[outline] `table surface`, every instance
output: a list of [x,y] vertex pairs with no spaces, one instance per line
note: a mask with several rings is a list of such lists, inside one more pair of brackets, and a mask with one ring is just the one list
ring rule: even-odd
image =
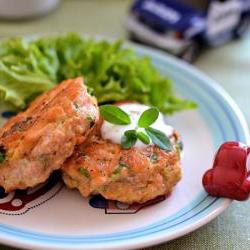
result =
[[[127,0],[64,0],[57,10],[47,16],[38,19],[26,21],[0,21],[0,37],[39,33],[58,32],[76,31],[93,35],[99,34],[100,35],[125,39],[126,35],[124,27],[124,18],[131,1]],[[222,47],[205,51],[195,64],[196,66],[221,84],[236,101],[245,115],[249,125],[250,123],[250,100],[249,96],[250,90],[250,33],[245,39],[232,42]],[[233,204],[222,214],[205,226],[188,235],[173,241],[157,246],[150,248],[150,250],[163,249],[230,249],[250,250],[250,202],[233,202]],[[13,248],[0,246],[0,249],[12,250]]]

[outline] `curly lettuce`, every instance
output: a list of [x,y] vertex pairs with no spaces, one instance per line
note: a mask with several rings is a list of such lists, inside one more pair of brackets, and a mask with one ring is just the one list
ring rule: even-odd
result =
[[138,57],[135,52],[131,49],[124,47],[121,42],[98,41],[91,39],[87,39],[75,33],[70,33],[62,36],[47,37],[35,39],[16,38],[7,40],[0,42],[0,100],[11,104],[18,109],[23,109],[38,95],[50,89],[63,80],[79,76],[83,76],[90,92],[97,97],[98,103],[112,103],[117,101],[130,100],[134,100],[149,105],[158,107],[161,112],[168,114],[185,109],[197,107],[195,103],[191,101],[178,98],[174,95],[171,81],[164,76],[162,76],[147,57]]

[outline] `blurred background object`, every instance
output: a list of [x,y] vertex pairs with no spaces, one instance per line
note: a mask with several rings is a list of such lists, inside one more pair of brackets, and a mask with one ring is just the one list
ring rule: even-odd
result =
[[241,38],[246,32],[250,23],[250,0],[171,0],[136,0],[131,7],[126,23],[127,28],[131,39],[135,41],[147,44],[165,50],[190,62],[194,61],[199,54],[202,48],[206,46],[215,47],[223,44],[232,39]]
[[61,0],[0,0],[0,18],[9,19],[23,19],[32,18],[38,16],[43,15],[56,8],[60,1]]

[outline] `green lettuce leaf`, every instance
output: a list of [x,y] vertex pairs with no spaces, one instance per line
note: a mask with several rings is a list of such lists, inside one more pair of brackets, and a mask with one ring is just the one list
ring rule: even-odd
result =
[[101,40],[86,39],[75,33],[70,33],[62,36],[46,37],[35,39],[18,38],[5,40],[0,42],[0,100],[12,104],[18,109],[23,109],[38,95],[50,89],[63,80],[80,76],[83,76],[86,84],[90,92],[97,97],[99,104],[108,103],[125,100],[134,100],[148,105],[155,106],[164,113],[169,114],[173,112],[196,107],[196,104],[191,101],[178,98],[173,93],[171,81],[159,73],[147,57],[138,57],[132,49],[124,47],[120,41],[112,42]]

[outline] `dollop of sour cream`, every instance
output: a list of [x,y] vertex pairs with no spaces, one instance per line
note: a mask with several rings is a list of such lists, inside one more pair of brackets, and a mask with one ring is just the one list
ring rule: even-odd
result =
[[[103,122],[101,129],[101,134],[103,139],[105,139],[109,140],[114,143],[119,144],[121,144],[121,139],[125,132],[125,131],[130,130],[136,129],[138,127],[137,124],[140,117],[142,113],[151,107],[144,105],[136,103],[124,103],[126,104],[122,104],[118,106],[129,115],[131,120],[131,124],[127,125],[118,125],[112,124],[106,121]],[[160,113],[157,120],[149,127],[151,127],[159,130],[166,134],[168,137],[172,135],[174,131],[173,127],[170,126],[165,123],[163,114],[161,113]],[[149,146],[145,144],[139,140],[137,140],[136,145],[135,143],[134,147],[146,147]],[[138,131],[142,131],[142,132],[146,133],[144,128],[139,128]],[[153,144],[151,140],[149,145]]]

